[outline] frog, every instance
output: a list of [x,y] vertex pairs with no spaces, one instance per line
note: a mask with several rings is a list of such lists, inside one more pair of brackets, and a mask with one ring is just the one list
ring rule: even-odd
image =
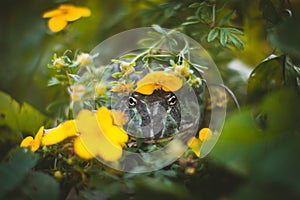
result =
[[130,94],[127,101],[127,107],[126,111],[129,118],[128,123],[124,126],[128,134],[137,138],[154,139],[171,137],[177,134],[179,130],[181,121],[181,113],[180,104],[177,97],[174,93],[169,91],[167,92],[161,89],[157,90],[154,90],[152,94],[148,95],[142,94],[136,91]]

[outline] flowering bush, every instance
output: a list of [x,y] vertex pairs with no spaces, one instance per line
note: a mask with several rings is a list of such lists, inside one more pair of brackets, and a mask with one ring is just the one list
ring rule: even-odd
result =
[[[271,0],[245,1],[218,1],[210,0],[198,1],[164,0],[122,1],[103,2],[99,1],[38,2],[20,1],[17,6],[7,1],[2,8],[2,37],[0,93],[0,199],[200,199],[275,199],[299,199],[299,144],[299,73],[299,2],[284,0],[279,2]],[[139,42],[145,48],[114,55],[107,64],[97,63],[102,55],[109,54],[111,49],[107,48],[98,54],[90,51],[95,45],[115,34],[135,27],[152,27],[150,35]],[[135,124],[142,124],[148,116],[137,115],[135,106],[138,100],[148,103],[152,102],[151,95],[162,97],[166,92],[169,96],[165,96],[175,114],[180,107],[181,115],[170,114],[155,121],[162,130],[156,137],[153,130],[149,132],[150,138],[137,137],[142,133],[148,132],[147,128],[136,128]],[[208,59],[208,54],[191,46],[183,40],[173,40],[172,34],[177,31],[184,33],[203,46],[214,60],[225,84],[213,84],[205,74],[211,69],[209,62],[194,62],[199,58]],[[227,107],[228,116],[221,136],[217,143],[220,132],[209,125],[214,115],[219,116],[214,123],[222,125],[222,113]],[[146,171],[140,163],[147,162],[156,169],[162,158],[171,162],[158,170]],[[195,93],[196,104],[189,98],[179,99],[189,92]],[[133,36],[119,41],[122,47],[127,46]],[[127,172],[123,169],[136,167],[137,173]],[[129,162],[123,162],[132,155],[140,155]],[[161,150],[165,150],[159,156],[148,156]],[[198,117],[200,122],[196,125],[190,122]],[[200,116],[190,114],[198,108]],[[168,113],[172,109],[160,109]],[[163,103],[155,109],[163,108]],[[130,110],[123,109],[125,104]],[[179,93],[186,89],[187,93]],[[173,161],[170,156],[177,157]],[[174,50],[177,44],[180,48]]]

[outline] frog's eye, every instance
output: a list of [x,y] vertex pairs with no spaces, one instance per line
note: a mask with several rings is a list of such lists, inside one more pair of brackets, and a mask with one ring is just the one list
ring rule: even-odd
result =
[[128,100],[128,103],[129,107],[133,107],[136,106],[137,102],[137,101],[134,97],[130,96]]
[[168,99],[167,101],[168,105],[172,105],[171,106],[176,104],[177,100],[176,96],[175,95],[171,95]]

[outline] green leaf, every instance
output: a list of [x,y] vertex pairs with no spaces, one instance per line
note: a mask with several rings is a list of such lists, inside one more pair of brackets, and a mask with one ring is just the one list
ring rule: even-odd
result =
[[256,67],[252,72],[248,80],[248,90],[247,88],[248,100],[251,102],[258,102],[265,95],[270,92],[283,86],[284,82],[283,69],[284,71],[284,56],[279,56],[281,57],[277,57],[269,59],[263,62]]
[[157,32],[162,34],[166,34],[166,33],[159,25],[155,24],[151,26],[153,27],[152,28]]
[[48,81],[47,87],[48,85],[49,87],[52,86],[59,85],[60,83],[60,82],[57,78],[53,77]]
[[160,177],[165,177],[163,176],[170,177],[176,177],[176,172],[173,170],[158,170],[154,172],[155,176],[159,178]]
[[298,66],[300,63],[300,36],[299,38],[300,30],[300,21],[292,18],[291,18],[284,21],[278,25],[273,28],[269,30],[268,36],[268,40],[276,47],[280,49],[283,52],[289,55],[292,59]]
[[269,133],[276,134],[284,136],[282,137],[293,136],[293,130],[299,129],[300,119],[300,108],[299,104],[300,100],[300,96],[297,90],[288,86],[281,89],[268,95],[260,106],[260,110],[266,115],[266,131],[271,132]]
[[[274,146],[271,151],[268,151],[268,156],[260,161],[257,166],[258,171],[257,178],[263,183],[268,182],[272,184],[277,182],[287,186],[290,190],[300,195],[300,188],[299,181],[296,177],[300,177],[300,170],[299,172],[300,164],[299,155],[300,151],[299,144],[299,137],[293,137],[289,138],[285,137],[280,143],[282,145]],[[287,195],[282,195],[283,198],[290,199]],[[293,194],[290,195],[293,196]]]
[[227,34],[226,30],[222,29],[220,31],[220,44],[221,42],[222,46],[225,46],[227,42]]
[[112,74],[113,79],[114,78],[118,78],[124,75],[124,72],[116,72]]
[[280,19],[280,18],[276,9],[275,5],[269,0],[260,0],[259,5],[259,9],[262,11],[263,15],[264,18],[274,24],[276,24]]
[[232,11],[226,15],[219,21],[218,26],[222,26],[231,18],[233,14],[235,14],[236,11],[234,10]]
[[166,179],[155,178],[141,177],[136,182],[137,187],[136,199],[143,199],[147,200],[154,199],[189,199],[191,198],[185,187],[174,182],[172,182]]
[[138,54],[130,53],[128,54],[126,54],[124,55],[120,57],[126,59],[128,58],[131,59],[136,57],[137,55]]
[[217,145],[210,154],[216,159],[221,162],[227,165],[237,171],[241,173],[249,173],[247,166],[253,162],[264,146],[264,136],[259,130],[254,117],[252,110],[248,109],[237,113],[233,113],[227,120]]
[[187,7],[192,8],[196,8],[200,6],[202,4],[200,3],[196,2],[191,4]]
[[13,130],[17,131],[34,132],[38,129],[38,127],[45,123],[46,119],[46,117],[27,103],[19,104],[8,95],[2,92],[0,92],[0,126],[7,126]]
[[226,30],[228,32],[235,33],[240,35],[244,35],[245,34],[241,31],[235,28],[231,27],[223,27],[222,29]]
[[57,181],[52,177],[47,174],[42,173],[40,172],[36,172],[32,171],[26,179],[21,188],[21,191],[23,195],[30,198],[31,199],[39,199],[52,200],[59,199],[59,185]]
[[212,28],[214,29],[210,30],[209,35],[208,33],[207,41],[210,42],[214,40],[218,35],[219,33],[219,29],[217,28]]
[[196,16],[190,16],[186,18],[186,21],[191,21],[198,20],[200,19]]
[[[286,56],[285,59],[284,73],[284,77],[285,85],[290,86],[295,88],[300,89],[300,85],[298,81],[300,81],[300,74],[299,67],[295,65],[292,61],[289,56]],[[298,68],[298,72],[297,70]]]
[[242,40],[238,37],[233,34],[228,34],[228,36],[230,40],[233,44],[235,46],[240,49],[243,49],[244,48],[244,44]]
[[26,177],[26,176],[32,168],[36,165],[37,161],[37,155],[30,152],[25,153],[23,149],[18,149],[18,150],[12,153],[11,156],[12,157],[8,162],[0,164],[0,186],[1,184],[0,191],[0,199],[1,199],[8,193],[15,189]]
[[174,9],[172,8],[166,8],[164,11],[164,16],[165,18],[169,18],[173,16],[175,13]]
[[[262,103],[258,106],[259,110],[266,114],[267,118],[267,128],[262,130],[257,128],[254,117],[254,110],[248,109],[230,116],[227,121],[217,145],[211,153],[213,157],[235,171],[235,173],[242,172],[247,181],[246,184],[254,181],[256,184],[255,190],[261,191],[263,186],[271,189],[271,191],[264,191],[260,194],[263,198],[256,198],[252,195],[250,199],[262,199],[271,194],[271,198],[274,194],[273,189],[276,185],[281,188],[279,193],[283,194],[287,192],[293,196],[293,192],[299,193],[300,186],[295,178],[300,176],[300,162],[298,158],[300,153],[299,140],[300,107],[298,105],[300,101],[299,93],[295,90],[285,88],[266,96]],[[253,187],[248,193],[248,195],[253,193]],[[280,186],[287,186],[288,190],[286,188]],[[245,190],[250,188],[241,188]]]
[[201,21],[195,20],[197,21],[188,21],[181,24],[183,26],[184,26],[190,25],[197,24]]

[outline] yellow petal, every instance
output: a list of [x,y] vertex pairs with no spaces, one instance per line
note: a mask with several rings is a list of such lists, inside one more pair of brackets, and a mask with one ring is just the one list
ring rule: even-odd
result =
[[89,8],[81,7],[77,7],[77,12],[79,12],[80,13],[82,17],[89,17],[91,14],[91,10]]
[[23,139],[20,145],[20,147],[29,147],[33,144],[33,140],[34,141],[32,136],[27,136],[27,137]]
[[64,19],[69,22],[71,22],[76,20],[80,18],[81,18],[81,17],[80,13],[78,13],[75,11],[69,13],[65,15],[64,14]]
[[62,13],[62,11],[58,9],[53,9],[55,10],[51,10],[44,13],[42,17],[45,18],[49,18],[61,15]]
[[[97,115],[104,114],[103,116],[97,116],[93,113],[87,110],[82,110],[79,114],[76,120],[76,124],[79,132],[80,132],[80,138],[82,142],[88,151],[94,156],[98,156],[107,161],[114,161],[119,159],[122,155],[122,149],[121,145],[116,145],[116,143],[111,141],[103,132],[103,128],[102,130],[99,126],[107,128],[104,124],[105,120],[110,125],[112,121],[109,110],[105,107],[101,107],[98,111]],[[97,118],[100,118],[99,122]]]
[[199,139],[202,141],[206,141],[210,139],[212,135],[212,131],[208,128],[204,128],[200,130],[199,133]]
[[188,142],[188,145],[192,150],[199,158],[200,155],[200,150],[202,142],[202,141],[195,137],[191,138]]
[[33,152],[37,151],[41,144],[42,137],[44,133],[44,126],[42,126],[38,131],[38,132],[35,136],[33,143],[31,147],[31,151]]
[[103,106],[98,109],[96,113],[96,117],[100,125],[100,126],[104,126],[102,127],[100,127],[104,130],[106,130],[105,127],[108,126],[108,127],[112,125],[113,121],[110,111],[108,110],[109,109]]
[[195,137],[191,138],[188,142],[188,146],[191,148],[197,147],[201,145],[202,143],[198,138]]
[[174,74],[166,73],[162,71],[157,71],[155,72],[147,74],[143,79],[142,79],[137,83],[137,87],[136,91],[140,93],[148,95],[153,93],[154,90],[161,89],[168,92],[171,91],[175,91],[181,88],[182,86],[182,80]]
[[57,127],[52,129],[47,133],[44,136],[42,140],[42,144],[45,145],[50,145],[61,142],[62,141],[69,137],[76,136],[78,136],[78,132],[76,128],[75,121],[73,120],[69,120],[62,123]]
[[90,153],[82,142],[80,138],[81,137],[76,137],[74,140],[74,144],[73,142],[74,148],[74,152],[81,158],[87,160],[92,159],[94,156]]
[[200,149],[201,148],[192,148],[193,151],[197,157],[200,157],[200,152],[201,154]]
[[162,79],[162,82],[163,90],[168,91],[175,91],[181,88],[182,86],[182,80],[180,78],[173,74],[168,74],[164,73],[164,74],[159,75],[159,79]]
[[143,85],[138,87],[137,88],[135,91],[145,95],[151,95],[155,89],[155,85],[153,84],[145,84],[147,85]]
[[59,9],[60,10],[64,13],[64,19],[67,21],[74,21],[80,18],[81,17],[87,17],[91,15],[91,13],[90,9],[83,7],[78,7],[68,4],[64,4],[60,6]]
[[118,145],[124,146],[124,145],[127,141],[128,140],[128,136],[124,130],[116,126],[112,126],[105,132],[104,133],[105,135],[113,144]]
[[91,12],[89,8],[81,7],[77,7],[70,4],[62,4],[56,9],[51,10],[46,12],[43,14],[43,18],[49,18],[61,16],[64,20],[65,21],[74,21],[80,18],[81,17],[87,17],[91,15]]
[[62,30],[66,27],[67,23],[67,21],[65,20],[63,15],[58,15],[60,16],[52,17],[53,18],[49,19],[48,24],[49,29],[53,32],[58,32]]
[[102,108],[99,108],[96,114],[96,117],[99,125],[102,132],[110,141],[116,145],[121,145],[122,147],[127,140],[128,140],[128,136],[125,131],[121,128],[113,124],[113,111],[108,110],[108,108],[104,107],[100,107]]

